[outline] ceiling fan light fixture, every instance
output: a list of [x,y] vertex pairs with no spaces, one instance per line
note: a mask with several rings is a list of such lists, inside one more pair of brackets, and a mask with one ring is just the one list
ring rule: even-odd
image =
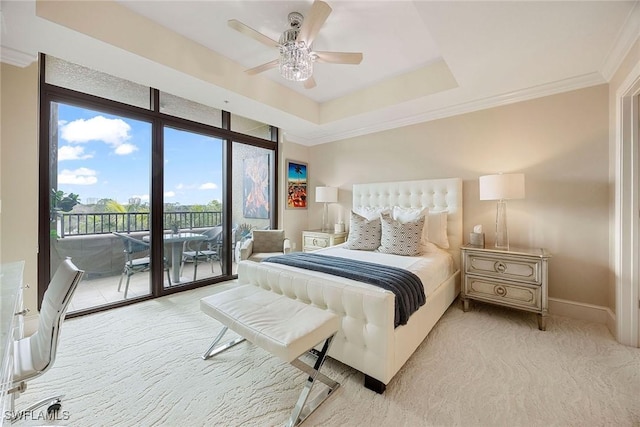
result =
[[303,82],[306,89],[311,89],[317,86],[313,74],[313,62],[336,64],[359,64],[363,57],[362,53],[354,52],[343,52],[313,51],[312,46],[317,34],[333,9],[323,0],[314,0],[306,19],[300,12],[292,12],[287,16],[291,27],[282,33],[278,41],[273,39],[234,19],[228,21],[229,27],[244,34],[269,47],[276,47],[280,50],[278,58],[245,71],[248,75],[254,75],[278,67],[281,77],[290,81]]
[[288,17],[291,28],[282,33],[279,42],[280,47],[279,66],[279,71],[282,77],[291,81],[306,81],[313,73],[313,60],[311,48],[304,43],[297,40],[302,23],[304,19],[303,15],[297,12],[291,12]]
[[281,45],[280,49],[279,66],[279,71],[282,77],[288,80],[295,81],[304,81],[313,75],[313,56],[310,48],[303,43],[292,42],[285,45]]

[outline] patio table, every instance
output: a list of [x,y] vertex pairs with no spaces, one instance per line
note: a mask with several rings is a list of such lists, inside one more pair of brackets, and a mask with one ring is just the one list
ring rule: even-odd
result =
[[[187,241],[199,241],[207,239],[207,236],[198,233],[186,232],[181,232],[177,233],[165,233],[163,236],[164,244],[171,244],[171,255],[170,259],[171,267],[171,274],[172,284],[178,284],[187,282],[191,279],[180,277],[180,267],[182,255],[183,244]],[[150,236],[143,236],[143,240],[150,241]]]

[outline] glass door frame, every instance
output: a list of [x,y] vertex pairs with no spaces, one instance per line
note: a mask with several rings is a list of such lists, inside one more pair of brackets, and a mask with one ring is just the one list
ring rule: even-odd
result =
[[40,307],[51,276],[49,218],[50,205],[51,171],[56,166],[50,155],[51,103],[56,102],[84,107],[151,123],[152,133],[150,208],[151,213],[150,236],[162,236],[164,229],[163,219],[164,167],[163,150],[164,146],[163,129],[168,126],[217,138],[223,140],[222,166],[223,170],[222,197],[223,210],[222,215],[223,228],[222,275],[211,279],[198,281],[174,288],[163,288],[163,239],[151,239],[150,255],[152,262],[150,295],[71,313],[66,317],[73,317],[127,305],[137,302],[237,278],[232,273],[233,256],[231,223],[232,219],[232,153],[233,141],[272,150],[274,154],[274,164],[271,175],[270,197],[273,208],[270,219],[272,228],[278,225],[278,151],[279,132],[277,127],[271,126],[271,141],[231,131],[231,113],[222,110],[222,128],[216,127],[161,113],[159,108],[160,90],[150,88],[150,110],[45,83],[45,54],[40,54],[39,137],[39,178],[38,201],[39,205],[38,228],[38,309]]

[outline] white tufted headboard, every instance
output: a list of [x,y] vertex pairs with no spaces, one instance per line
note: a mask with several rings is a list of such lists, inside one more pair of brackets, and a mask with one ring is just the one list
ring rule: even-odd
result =
[[361,207],[389,207],[396,206],[418,208],[428,207],[431,212],[448,210],[447,224],[450,247],[448,250],[453,256],[459,269],[460,263],[460,248],[463,242],[462,180],[458,178],[440,179],[360,184],[353,184],[353,209]]

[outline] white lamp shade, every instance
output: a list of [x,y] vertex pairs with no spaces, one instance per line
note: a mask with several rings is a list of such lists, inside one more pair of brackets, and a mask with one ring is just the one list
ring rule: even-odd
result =
[[522,199],[525,195],[524,174],[520,173],[513,174],[500,174],[481,176],[479,179],[479,186],[480,200],[495,200],[518,199]]
[[334,203],[338,202],[338,187],[316,187],[316,194],[315,201],[325,203]]

